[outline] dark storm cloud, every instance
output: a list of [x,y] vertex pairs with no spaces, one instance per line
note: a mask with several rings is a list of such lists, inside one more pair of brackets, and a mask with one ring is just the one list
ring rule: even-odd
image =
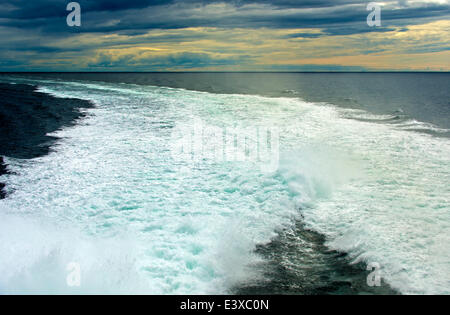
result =
[[[13,1],[2,1],[2,3],[12,7],[8,10],[0,10],[0,18],[21,19],[51,18],[65,16],[67,15],[66,6],[71,1],[61,0],[37,0],[33,1],[25,0],[15,0]],[[108,11],[112,12],[117,11],[147,7],[155,5],[169,4],[173,1],[161,0],[128,0],[124,1],[108,0],[77,0],[84,12],[101,12]]]
[[[300,8],[323,7],[336,6],[345,4],[362,2],[357,0],[309,0],[305,1],[293,0],[233,0],[229,1],[223,0],[128,0],[124,1],[112,0],[77,0],[85,12],[109,12],[158,6],[170,5],[176,2],[194,6],[198,6],[216,3],[225,2],[229,3],[237,7],[250,4],[266,4],[281,8]],[[0,3],[3,7],[0,11],[0,18],[23,19],[42,18],[46,18],[65,15],[65,6],[71,1],[63,0],[37,0],[33,1],[27,0],[2,0]]]
[[[366,28],[365,21],[367,14],[366,6],[369,1],[353,0],[320,0],[314,1],[282,0],[278,1],[260,0],[233,1],[171,0],[131,0],[123,1],[101,0],[79,0],[83,14],[82,32],[104,32],[135,31],[153,29],[171,29],[191,27],[226,27],[257,28],[261,27],[276,28],[303,28],[308,27],[325,28],[330,27],[335,28],[334,33],[338,33],[340,26],[344,25],[343,34],[348,34],[348,24],[358,24],[362,27],[353,29],[354,34],[361,28]],[[46,33],[51,33],[81,31],[77,29],[70,29],[64,25],[67,12],[64,8],[69,1],[61,0],[46,0],[32,1],[18,0],[16,1],[2,1],[7,4],[0,12],[1,24],[19,28],[40,28]],[[446,16],[450,14],[449,5],[428,3],[418,7],[410,7],[407,1],[399,1],[399,7],[383,10],[383,22],[390,26],[402,24],[405,19],[412,23],[420,19]],[[226,7],[217,5],[227,3]]]
[[[329,37],[345,35],[400,31],[412,25],[447,19],[450,17],[450,4],[425,1],[384,1],[381,27],[371,28],[366,25],[367,5],[372,0],[234,0],[230,1],[216,0],[79,0],[82,12],[82,27],[69,27],[66,23],[66,7],[70,0],[0,0],[0,69],[11,69],[22,64],[25,69],[34,63],[46,61],[67,64],[84,56],[94,57],[97,49],[120,48],[149,44],[175,44],[205,40],[215,40],[219,42],[224,39],[211,37],[219,35],[201,31],[191,31],[185,29],[198,27],[253,30],[263,28],[280,30],[285,29],[304,29],[295,34],[272,35],[291,42],[313,40],[325,36]],[[248,64],[254,61],[242,47],[228,48],[228,53],[243,55],[239,57],[224,58],[202,53],[202,46],[194,53],[173,53],[169,51],[166,57],[150,57],[146,60],[137,60],[130,57],[122,58],[100,55],[97,61],[89,61],[89,67],[96,68],[108,67],[138,69],[148,67],[154,69],[177,68],[183,69]],[[88,34],[100,40],[76,41],[77,34]],[[445,51],[445,45],[434,47],[423,47],[422,52]],[[217,49],[210,48],[205,51],[221,54],[220,44]],[[247,45],[258,46],[258,42],[249,37]],[[74,40],[67,45],[61,44],[67,38]],[[111,34],[124,36],[112,36],[105,40],[102,36]],[[376,46],[372,51],[370,47],[366,52],[380,51]],[[154,29],[151,38],[144,36]],[[233,38],[226,38],[226,42],[231,42]],[[341,70],[338,65],[332,69]],[[300,69],[309,70],[308,66]]]

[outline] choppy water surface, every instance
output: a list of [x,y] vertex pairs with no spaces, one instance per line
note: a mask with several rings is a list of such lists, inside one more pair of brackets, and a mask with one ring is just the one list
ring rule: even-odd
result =
[[[353,106],[337,106],[329,102],[313,102],[295,94],[288,97],[214,93],[156,86],[111,82],[11,78],[5,80],[38,85],[39,91],[63,98],[70,97],[92,101],[96,106],[82,110],[85,115],[72,126],[68,126],[50,134],[58,139],[48,155],[30,159],[5,158],[10,173],[1,177],[9,196],[0,202],[0,292],[86,292],[182,294],[223,293],[389,293],[393,289],[403,293],[450,293],[450,243],[448,231],[450,227],[450,143],[445,125],[418,119],[397,108],[390,112],[373,112]],[[279,129],[279,168],[274,172],[265,172],[251,163],[223,161],[190,164],[174,156],[172,148],[174,130],[197,120],[219,128],[271,126]],[[79,289],[66,286],[66,265],[76,261],[81,265],[83,286]],[[376,262],[381,266],[384,285],[380,288],[367,287],[365,265]]]

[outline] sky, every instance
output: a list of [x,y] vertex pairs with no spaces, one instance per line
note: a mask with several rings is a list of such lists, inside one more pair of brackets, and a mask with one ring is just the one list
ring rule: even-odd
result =
[[0,0],[0,71],[450,71],[450,0],[401,0],[376,2],[381,8],[381,26],[370,27],[367,23],[367,5],[372,1],[348,0],[236,0],[232,1],[208,0],[79,0],[81,11],[81,26],[70,27],[65,20],[70,12],[65,9],[70,1],[58,0]]

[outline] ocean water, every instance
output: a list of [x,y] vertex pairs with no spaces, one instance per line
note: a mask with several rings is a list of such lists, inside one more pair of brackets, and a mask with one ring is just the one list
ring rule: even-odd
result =
[[[9,173],[0,177],[8,196],[0,202],[0,292],[201,294],[240,293],[359,293],[450,294],[450,103],[449,74],[27,74],[5,74],[0,77],[1,82],[35,85],[39,91],[61,99],[61,107],[65,98],[88,100],[94,107],[80,109],[82,114],[75,123],[48,133],[56,139],[47,155],[26,159],[4,155]],[[181,130],[195,129],[199,121],[204,125],[227,130],[277,130],[276,160],[277,168],[268,170],[248,161],[199,159],[193,162],[173,149]],[[80,264],[81,287],[67,286],[67,266],[72,263]],[[379,266],[382,287],[367,286],[367,265]]]

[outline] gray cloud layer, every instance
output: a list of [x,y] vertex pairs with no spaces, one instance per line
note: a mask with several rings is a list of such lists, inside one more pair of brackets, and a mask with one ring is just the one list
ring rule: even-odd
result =
[[[82,28],[71,28],[66,25],[66,6],[69,0],[0,0],[0,56],[3,67],[17,67],[17,61],[13,60],[17,55],[26,58],[31,55],[49,58],[56,53],[81,51],[84,47],[65,49],[55,47],[49,44],[50,40],[64,39],[78,33],[105,34],[124,34],[135,37],[123,44],[131,45],[139,43],[139,34],[143,34],[150,30],[178,29],[192,27],[251,28],[289,29],[294,28],[317,28],[323,32],[315,34],[303,33],[290,35],[285,39],[306,38],[312,39],[323,36],[346,35],[370,32],[382,32],[391,31],[395,28],[437,20],[448,19],[450,15],[450,1],[388,1],[382,12],[382,28],[368,28],[366,22],[367,11],[366,6],[371,1],[351,0],[280,0],[276,1],[262,0],[234,0],[230,1],[212,0],[127,0],[123,1],[111,0],[79,0],[82,10]],[[148,60],[148,64],[163,68],[166,63],[183,67],[200,67],[210,65],[230,65],[250,59],[244,56],[240,59],[215,59],[207,55],[183,54]],[[170,36],[153,37],[153,41],[176,42],[186,40],[186,37]],[[121,66],[125,61],[117,60],[113,62],[106,57],[99,63],[104,66]],[[197,40],[201,34],[193,34]]]
[[[69,1],[59,0],[39,0],[35,1],[17,0],[15,1],[3,1],[4,4],[0,10],[0,25],[26,29],[40,29],[46,33],[64,33],[72,31],[95,32],[110,32],[138,30],[179,28],[192,27],[222,27],[229,28],[233,27],[252,28],[264,27],[273,28],[293,28],[316,27],[334,29],[333,33],[338,33],[340,28],[347,34],[352,27],[354,32],[359,32],[365,22],[364,18],[367,14],[366,7],[369,1],[353,0],[329,0],[305,1],[283,0],[276,1],[260,0],[233,1],[177,0],[156,0],[151,1],[141,0],[114,1],[110,0],[79,0],[83,14],[83,25],[81,29],[69,29],[64,26],[66,13],[65,6]],[[410,4],[404,1],[393,1],[383,9],[383,21],[385,25],[390,26],[417,22],[417,20],[439,18],[450,15],[450,7],[449,3],[440,4],[426,1]]]

